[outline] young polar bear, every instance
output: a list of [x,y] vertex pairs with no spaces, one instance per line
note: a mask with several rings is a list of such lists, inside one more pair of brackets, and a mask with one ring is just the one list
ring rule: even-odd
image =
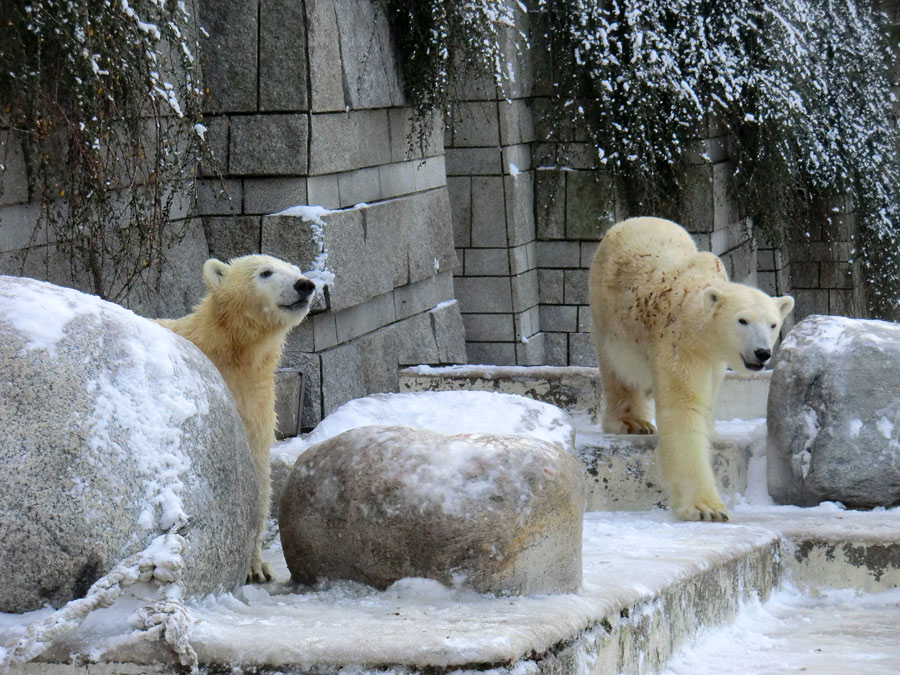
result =
[[729,515],[717,491],[710,460],[710,439],[713,429],[713,406],[727,367],[742,375],[761,370],[769,359],[783,321],[795,304],[790,296],[775,298],[749,286],[730,282],[719,258],[708,252],[698,252],[690,235],[677,224],[663,219],[645,217],[629,219],[612,227],[598,246],[590,268],[590,295],[594,338],[602,380],[604,407],[601,426],[606,433],[652,434],[656,431],[650,420],[647,397],[652,391],[659,428],[659,458],[674,512],[683,520],[729,520]]
[[298,325],[308,313],[310,300],[315,288],[314,283],[302,275],[296,266],[266,255],[250,255],[233,259],[227,264],[215,259],[207,260],[203,267],[203,276],[208,292],[191,314],[175,320],[162,319],[157,321],[194,343],[218,368],[233,396],[247,435],[257,473],[259,493],[259,507],[256,544],[247,581],[263,582],[273,578],[271,566],[263,561],[261,555],[261,536],[269,513],[271,493],[269,451],[275,440],[274,373],[280,358],[285,338],[290,329]]

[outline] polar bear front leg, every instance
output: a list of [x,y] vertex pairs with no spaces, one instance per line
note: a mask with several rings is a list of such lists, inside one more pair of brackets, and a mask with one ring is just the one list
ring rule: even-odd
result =
[[[686,381],[670,380],[660,384],[656,389],[657,421],[659,428],[659,446],[658,451],[663,475],[671,492],[671,507],[678,517],[684,520],[728,521],[730,517],[718,493],[710,459],[710,431],[709,427],[710,405],[704,399],[712,394],[709,387],[712,378],[692,377]],[[691,384],[698,384],[697,389],[692,388]]]
[[269,515],[271,494],[270,461],[268,450],[264,452],[254,453],[253,459],[256,466],[258,485],[258,509],[256,538],[246,583],[264,583],[274,578],[274,571],[270,564],[263,561],[261,552],[264,529]]

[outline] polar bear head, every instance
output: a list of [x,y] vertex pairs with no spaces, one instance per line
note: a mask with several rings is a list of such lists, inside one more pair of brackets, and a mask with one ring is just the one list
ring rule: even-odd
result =
[[704,303],[713,313],[714,330],[718,336],[719,355],[734,372],[744,374],[762,370],[770,358],[784,319],[794,308],[794,299],[788,295],[774,298],[759,290],[739,283],[727,283],[706,288],[703,295]]
[[232,259],[228,264],[216,259],[208,259],[203,267],[203,277],[208,290],[222,318],[243,322],[265,329],[288,329],[300,323],[307,314],[315,287],[314,283],[303,275],[295,265],[267,255],[249,255]]

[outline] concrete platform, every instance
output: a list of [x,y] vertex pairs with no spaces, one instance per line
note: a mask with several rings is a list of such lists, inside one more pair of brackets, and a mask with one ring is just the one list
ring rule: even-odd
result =
[[[656,456],[657,435],[618,435],[604,434],[596,427],[576,425],[576,454],[585,466],[585,511],[635,511],[666,507],[668,502]],[[758,420],[716,425],[717,434],[712,443],[712,464],[721,496],[729,508],[733,508],[740,496],[745,494],[748,486],[748,469],[752,455],[765,452],[766,430],[765,420]]]
[[[825,540],[852,550],[897,545],[900,511],[849,512],[826,506],[813,509],[778,507],[736,509],[734,524],[677,523],[667,511],[592,513],[585,517],[584,580],[581,592],[559,596],[491,597],[446,588],[425,580],[402,580],[384,592],[356,584],[337,582],[298,588],[291,584],[277,545],[265,553],[277,570],[277,582],[264,586],[246,586],[236,594],[207,599],[190,605],[191,642],[207,672],[251,672],[260,668],[288,673],[356,673],[391,667],[398,673],[488,670],[498,673],[656,673],[680,646],[688,644],[699,629],[731,622],[744,604],[766,599],[784,578],[811,587],[854,578],[861,588],[874,591],[900,588],[900,557],[855,555],[830,556],[807,543]],[[64,661],[72,651],[95,653],[101,662],[86,669],[74,665],[48,670],[49,664],[36,663],[13,669],[12,673],[119,673],[154,672],[154,662],[168,657],[160,645],[142,642],[124,627],[100,615],[44,656],[49,661]],[[111,665],[109,661],[130,662],[129,670]],[[130,669],[145,662],[149,670]]]

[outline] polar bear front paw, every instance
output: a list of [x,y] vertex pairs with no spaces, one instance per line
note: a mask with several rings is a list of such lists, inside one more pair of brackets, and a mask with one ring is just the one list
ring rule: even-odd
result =
[[657,433],[655,425],[648,420],[634,417],[620,417],[620,418],[604,420],[602,427],[604,432],[615,434],[648,435]]
[[247,577],[246,583],[265,583],[274,579],[274,571],[272,567],[269,563],[263,561],[259,558],[254,557],[254,559],[251,563],[250,570]]
[[699,497],[692,500],[689,505],[675,509],[676,514],[681,520],[696,521],[711,521],[726,522],[730,521],[730,516],[725,506],[718,497]]

